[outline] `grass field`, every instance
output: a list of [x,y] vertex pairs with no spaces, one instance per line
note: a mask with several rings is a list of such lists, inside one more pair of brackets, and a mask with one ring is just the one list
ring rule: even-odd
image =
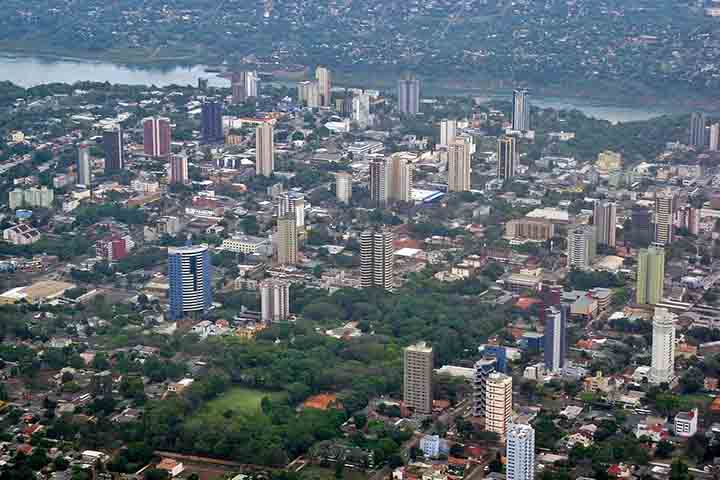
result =
[[195,416],[200,418],[204,417],[217,418],[230,410],[237,414],[259,414],[261,411],[261,402],[263,397],[268,397],[272,400],[278,400],[283,398],[285,394],[282,392],[271,392],[240,387],[236,387],[229,390],[218,398],[212,400],[202,407]]

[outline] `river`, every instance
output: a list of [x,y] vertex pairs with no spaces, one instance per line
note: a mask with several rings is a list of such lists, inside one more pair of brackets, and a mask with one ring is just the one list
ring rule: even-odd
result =
[[[199,77],[207,78],[212,86],[229,86],[228,81],[213,74],[205,72],[205,66],[199,65],[183,67],[178,66],[165,68],[141,67],[134,67],[99,61],[89,61],[69,59],[46,59],[35,56],[0,56],[0,81],[9,81],[24,87],[29,87],[51,82],[70,83],[82,81],[108,82],[122,84],[139,84],[161,86],[173,84],[185,85],[190,84],[195,85]],[[643,120],[666,114],[679,113],[682,109],[674,111],[668,108],[643,106],[632,107],[576,97],[551,97],[533,96],[532,103],[537,106],[559,109],[577,109],[590,116],[615,122]],[[475,92],[475,96],[481,96],[491,99],[510,99],[508,95],[489,91],[482,94]]]

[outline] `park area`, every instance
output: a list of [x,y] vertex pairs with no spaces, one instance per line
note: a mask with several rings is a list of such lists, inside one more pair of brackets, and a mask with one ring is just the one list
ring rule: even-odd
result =
[[275,392],[252,389],[241,387],[236,387],[229,390],[215,399],[210,401],[199,410],[194,417],[202,419],[206,418],[210,420],[220,417],[231,411],[235,414],[256,415],[261,413],[261,403],[263,398],[267,397],[272,401],[277,401],[282,400],[285,396],[285,392]]

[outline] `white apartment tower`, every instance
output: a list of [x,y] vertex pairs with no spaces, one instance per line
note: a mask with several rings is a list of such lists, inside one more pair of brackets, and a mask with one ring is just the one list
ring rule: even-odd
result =
[[508,428],[506,442],[506,457],[507,461],[506,476],[506,480],[534,480],[535,468],[535,433],[532,426],[525,424],[513,424]]
[[393,244],[394,236],[391,230],[367,230],[362,233],[360,238],[361,260],[361,286],[364,288],[378,288],[390,291],[394,290],[394,248]]
[[388,163],[390,172],[390,190],[388,198],[397,202],[410,203],[412,200],[413,164],[401,154],[396,153],[390,156]]
[[651,366],[649,380],[653,384],[669,383],[674,376],[675,346],[675,315],[664,308],[657,308],[656,306],[653,321],[652,350]]
[[568,229],[567,240],[567,266],[570,268],[585,269],[589,268],[596,254],[596,238],[595,227],[588,225],[578,225]]
[[455,120],[443,119],[440,124],[440,145],[444,146],[448,146],[455,140],[457,132],[457,121]]
[[287,320],[289,316],[290,292],[289,294],[290,282],[279,279],[269,279],[260,282],[261,304],[261,319],[265,324],[274,322]]
[[673,222],[675,203],[675,196],[671,189],[656,193],[655,202],[655,234],[654,239],[656,244],[665,246],[673,242]]
[[336,197],[339,203],[349,204],[350,200],[352,196],[352,175],[348,172],[337,172],[336,175]]

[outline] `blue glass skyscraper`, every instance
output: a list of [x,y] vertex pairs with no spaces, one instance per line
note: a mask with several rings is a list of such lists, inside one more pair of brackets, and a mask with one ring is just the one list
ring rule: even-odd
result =
[[212,267],[209,252],[207,245],[189,245],[182,247],[173,247],[168,249],[168,272],[170,305],[169,314],[171,319],[179,319],[188,314],[206,313],[212,305]]

